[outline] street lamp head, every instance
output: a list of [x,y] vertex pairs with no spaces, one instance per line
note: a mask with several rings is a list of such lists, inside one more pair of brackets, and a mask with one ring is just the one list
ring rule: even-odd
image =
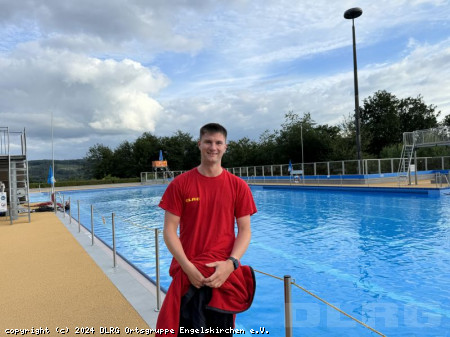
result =
[[347,9],[349,10],[345,11],[344,16],[345,19],[354,19],[362,15],[363,12],[361,8],[355,7],[356,8]]

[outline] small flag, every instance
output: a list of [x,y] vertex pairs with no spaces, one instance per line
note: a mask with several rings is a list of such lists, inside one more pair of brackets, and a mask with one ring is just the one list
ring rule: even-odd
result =
[[159,161],[163,161],[163,154],[161,149],[159,152]]
[[293,169],[292,164],[290,159],[289,163],[288,172],[292,172]]
[[50,164],[48,176],[47,183],[53,185],[56,181],[53,174],[52,166]]

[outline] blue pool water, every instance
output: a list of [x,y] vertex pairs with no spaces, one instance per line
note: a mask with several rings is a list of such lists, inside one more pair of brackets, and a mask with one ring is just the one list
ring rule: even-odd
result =
[[[280,277],[291,275],[295,282],[375,329],[389,336],[450,336],[450,196],[445,195],[435,198],[413,195],[272,189],[253,187],[253,192],[259,212],[252,217],[252,242],[242,262],[258,270]],[[76,200],[80,200],[81,222],[90,229],[90,205],[94,204],[94,219],[97,235],[111,244],[111,213],[116,212],[117,251],[151,277],[155,278],[154,247],[154,228],[163,228],[163,212],[157,206],[166,186],[151,187],[65,192],[65,198],[72,197],[72,216],[77,217]],[[292,289],[293,305],[294,336],[378,336],[375,333],[347,318],[293,285]],[[283,282],[256,272],[257,292],[251,309],[237,316],[237,328],[244,328],[250,335],[250,329],[268,331],[270,336],[284,336]],[[168,272],[171,256],[165,248],[161,238],[161,282],[166,289],[170,283]]]

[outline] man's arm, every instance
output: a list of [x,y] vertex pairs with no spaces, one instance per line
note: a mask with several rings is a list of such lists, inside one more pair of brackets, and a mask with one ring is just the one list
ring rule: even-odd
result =
[[[238,232],[231,254],[231,256],[239,260],[240,260],[246,251],[249,245],[251,238],[250,215],[248,215],[237,219]],[[234,270],[233,262],[229,260],[224,261],[218,261],[211,263],[205,265],[211,267],[215,267],[216,271],[209,277],[205,279],[204,284],[212,288],[217,288],[221,287],[223,283],[227,280],[229,276]]]
[[204,277],[196,267],[190,262],[185,253],[180,240],[177,234],[177,229],[181,218],[167,211],[165,213],[164,225],[164,229],[163,233],[165,242],[167,247],[179,264],[188,277],[192,285],[198,288],[202,287],[204,282]]

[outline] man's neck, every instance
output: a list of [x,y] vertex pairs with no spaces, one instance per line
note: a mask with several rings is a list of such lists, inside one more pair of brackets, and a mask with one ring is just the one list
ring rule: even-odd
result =
[[201,164],[197,167],[198,172],[204,176],[209,177],[215,177],[220,175],[223,171],[223,169],[220,164],[209,165]]

